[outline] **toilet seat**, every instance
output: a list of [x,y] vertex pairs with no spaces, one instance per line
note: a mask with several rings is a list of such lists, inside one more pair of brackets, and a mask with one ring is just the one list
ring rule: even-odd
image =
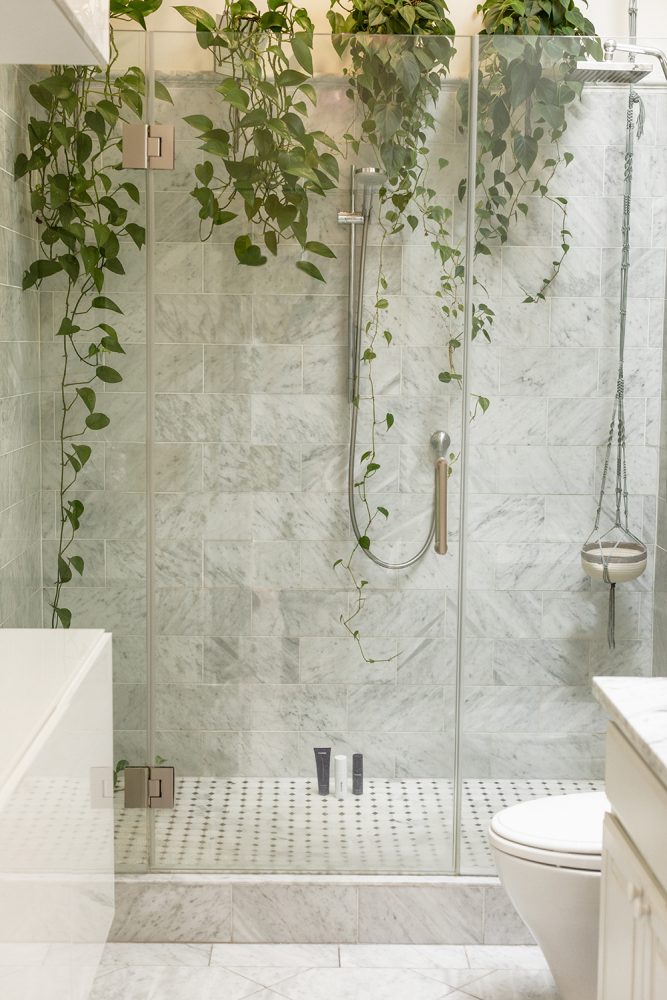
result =
[[601,871],[603,819],[609,805],[604,792],[570,794],[535,799],[504,809],[495,815],[490,826],[489,835],[492,846],[503,853],[531,862],[557,867],[593,871]]

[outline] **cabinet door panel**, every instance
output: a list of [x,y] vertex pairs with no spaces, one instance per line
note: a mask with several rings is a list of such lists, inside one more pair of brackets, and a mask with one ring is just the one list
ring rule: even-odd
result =
[[641,988],[642,956],[642,929],[635,912],[637,900],[641,894],[641,868],[614,818],[608,815],[605,820],[602,882],[600,956],[599,969],[599,1000],[643,1000]]
[[667,996],[667,901],[659,887],[650,880],[647,884],[645,891],[645,912],[650,931],[649,944],[647,950],[647,968],[645,978],[645,1000],[666,1000]]

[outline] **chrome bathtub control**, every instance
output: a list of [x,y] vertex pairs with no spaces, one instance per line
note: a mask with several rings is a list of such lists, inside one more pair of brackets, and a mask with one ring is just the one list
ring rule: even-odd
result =
[[174,169],[175,131],[174,126],[143,123],[124,123],[123,128],[123,167],[135,169],[158,169],[169,170]]
[[175,782],[174,767],[156,766],[152,767],[142,766],[129,766],[123,771],[125,786],[124,804],[126,808],[156,808],[163,809],[172,808],[174,804]]

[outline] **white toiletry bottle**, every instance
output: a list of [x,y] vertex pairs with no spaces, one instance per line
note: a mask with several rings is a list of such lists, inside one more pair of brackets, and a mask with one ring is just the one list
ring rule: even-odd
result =
[[341,799],[347,796],[347,759],[346,755],[336,755],[334,758],[334,776],[335,794],[337,798]]

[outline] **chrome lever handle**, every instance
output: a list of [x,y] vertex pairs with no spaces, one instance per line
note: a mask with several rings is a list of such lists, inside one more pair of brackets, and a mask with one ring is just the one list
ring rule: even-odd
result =
[[447,494],[449,470],[448,466],[447,455],[450,444],[450,436],[444,431],[436,431],[431,436],[430,443],[434,461],[435,477],[434,499],[435,505],[434,522],[435,546],[435,552],[440,555],[445,555],[448,551],[447,528],[447,509],[448,499]]
[[448,498],[447,494],[448,482],[448,464],[445,458],[439,458],[435,464],[435,552],[439,555],[445,555],[448,550],[447,525],[447,508]]

